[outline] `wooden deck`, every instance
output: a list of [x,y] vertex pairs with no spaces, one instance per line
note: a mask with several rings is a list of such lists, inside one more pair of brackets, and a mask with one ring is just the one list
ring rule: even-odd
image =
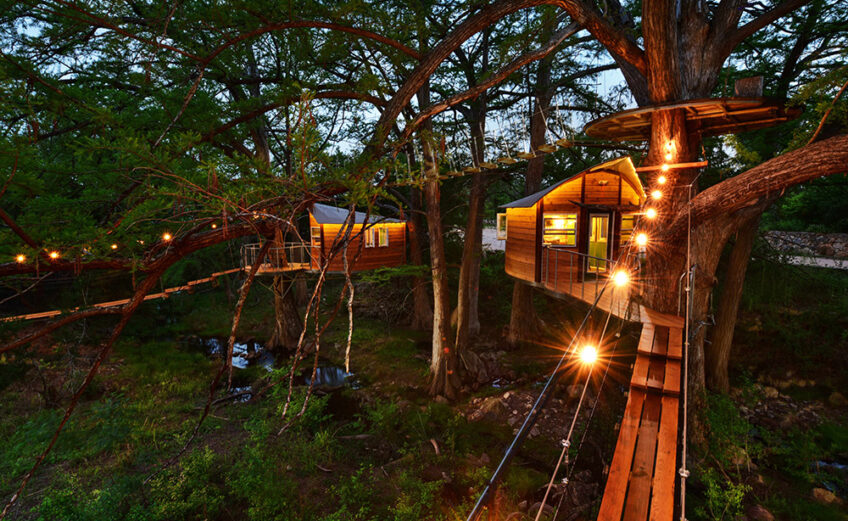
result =
[[292,262],[281,265],[274,265],[270,263],[265,263],[260,266],[257,271],[257,274],[265,274],[282,273],[305,270],[309,270],[313,269],[310,262],[302,262],[298,263]]
[[630,390],[597,521],[671,521],[673,517],[677,467],[677,443],[683,331],[683,320],[679,317],[661,314],[641,307],[643,326],[630,385]]

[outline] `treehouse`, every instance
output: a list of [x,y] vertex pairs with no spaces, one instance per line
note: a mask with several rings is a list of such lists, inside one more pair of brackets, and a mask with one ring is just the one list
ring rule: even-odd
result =
[[[343,247],[345,235],[343,227],[349,213],[347,209],[315,203],[305,217],[299,222],[297,240],[291,241],[280,239],[268,250],[258,273],[275,273],[297,271],[318,272],[325,261],[329,260],[328,273],[344,273]],[[349,233],[350,239],[347,250],[347,257],[352,272],[371,270],[382,267],[393,267],[406,263],[407,222],[372,214],[366,216],[365,212],[355,212],[355,223]],[[246,269],[252,265],[262,245],[255,243],[242,246],[242,267]]]
[[[505,270],[508,275],[546,290],[556,296],[571,295],[591,303],[601,292],[606,277],[612,273],[621,248],[631,238],[637,214],[647,197],[629,156],[598,165],[538,192],[502,206],[506,212],[498,214],[497,223],[498,239],[505,239]],[[617,298],[614,306],[609,292],[601,296],[599,306],[621,316],[625,316],[626,298]]]

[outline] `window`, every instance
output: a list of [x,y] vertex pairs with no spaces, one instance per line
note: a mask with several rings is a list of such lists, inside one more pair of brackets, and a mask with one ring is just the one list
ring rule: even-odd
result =
[[320,226],[311,226],[310,229],[310,234],[311,244],[314,246],[321,246],[321,230]]
[[635,219],[635,214],[631,214],[627,215],[622,215],[621,219],[620,242],[623,246],[631,238],[634,227]]
[[555,213],[545,213],[543,219],[544,228],[543,243],[546,244],[568,246],[576,246],[577,214]]
[[507,240],[507,213],[498,213],[496,221],[496,240]]
[[385,247],[389,246],[389,230],[388,226],[382,225],[373,225],[365,230],[365,247],[372,248],[376,246]]

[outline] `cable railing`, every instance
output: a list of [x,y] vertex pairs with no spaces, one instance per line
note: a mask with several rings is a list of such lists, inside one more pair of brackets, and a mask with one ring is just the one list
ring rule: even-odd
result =
[[595,299],[606,283],[606,278],[613,273],[617,265],[616,261],[586,254],[567,247],[552,245],[543,245],[542,266],[542,281],[545,287],[553,291],[570,294],[585,301]]
[[[287,242],[282,245],[269,248],[259,268],[260,271],[286,271],[304,269],[310,269],[312,262],[311,245],[303,242]],[[243,268],[248,268],[253,265],[262,247],[260,243],[244,244],[241,249],[241,260]]]

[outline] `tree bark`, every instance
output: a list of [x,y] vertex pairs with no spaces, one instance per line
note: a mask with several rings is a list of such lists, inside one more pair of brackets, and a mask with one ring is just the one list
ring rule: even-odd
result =
[[[437,157],[432,144],[431,124],[427,122],[420,134],[425,173],[425,198],[430,250],[430,257],[433,293],[433,320],[430,394],[434,396],[442,396],[450,400],[458,398],[461,383],[457,371],[458,354],[451,344],[450,333],[450,307],[446,260],[441,215]],[[429,83],[419,91],[419,103],[425,107],[429,102]]]
[[729,383],[728,366],[735,326],[750,254],[758,232],[760,217],[759,213],[739,227],[730,256],[724,279],[716,317],[716,323],[713,334],[712,343],[706,352],[707,366],[707,385],[713,390],[725,393],[729,391]]
[[[409,236],[410,252],[410,260],[413,265],[424,266],[423,246],[427,243],[426,225],[420,214],[422,192],[416,188],[412,188],[410,197],[411,207],[410,223],[412,224]],[[427,286],[427,281],[422,277],[412,277],[413,307],[412,325],[413,329],[426,330],[433,327],[433,311]]]
[[286,274],[273,276],[272,289],[274,296],[275,319],[273,333],[266,346],[270,351],[277,351],[281,350],[290,351],[297,348],[298,340],[304,326],[299,312],[298,312],[295,295],[295,283],[291,276]]

